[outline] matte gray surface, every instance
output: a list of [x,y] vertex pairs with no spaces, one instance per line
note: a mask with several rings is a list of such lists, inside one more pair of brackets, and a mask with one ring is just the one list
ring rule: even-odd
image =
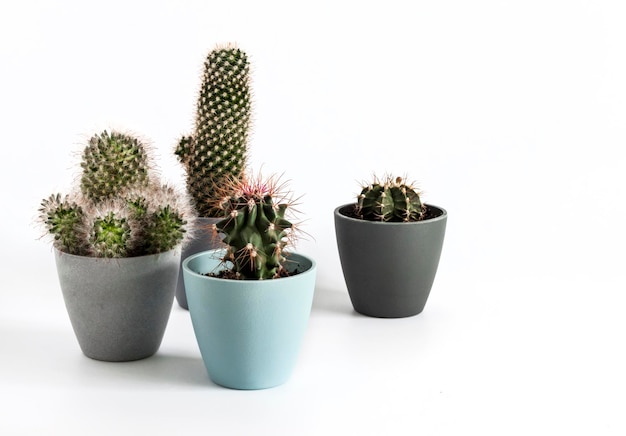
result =
[[161,343],[171,312],[180,262],[180,248],[160,254],[127,258],[112,259],[75,256],[55,250],[55,257],[58,275],[67,311],[80,347],[85,355],[96,360],[113,361],[130,361],[148,357],[156,353]]
[[428,207],[442,210],[443,214],[436,218],[408,223],[373,222],[345,216],[342,212],[354,207],[353,203],[337,207],[334,212],[337,245],[345,281],[354,309],[361,314],[375,317],[392,318],[412,316],[421,313],[427,301],[437,271],[444,238],[447,218],[447,212],[441,208],[429,204]]
[[185,290],[182,267],[182,262],[188,257],[199,252],[218,248],[222,245],[220,241],[215,238],[211,229],[212,225],[220,221],[223,218],[211,218],[199,217],[196,222],[193,230],[194,234],[192,240],[182,249],[181,263],[176,290],[176,299],[181,308],[188,309],[188,304]]

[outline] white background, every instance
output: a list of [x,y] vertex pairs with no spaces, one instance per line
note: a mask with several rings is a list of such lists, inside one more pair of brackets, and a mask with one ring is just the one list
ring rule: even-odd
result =
[[[441,435],[626,434],[625,284],[626,162],[626,8],[621,1],[544,0],[506,1],[233,1],[4,1],[0,5],[0,117],[3,255],[0,302],[0,434],[18,434],[408,434]],[[178,185],[183,177],[172,152],[178,136],[191,131],[203,60],[216,43],[237,42],[252,59],[255,123],[251,147],[251,167],[285,174],[296,194],[304,194],[301,208],[310,237],[297,247],[318,261],[318,282],[309,327],[297,368],[285,386],[257,392],[232,391],[211,384],[203,366],[187,312],[175,305],[160,351],[150,359],[116,365],[93,361],[81,355],[63,304],[50,247],[33,221],[41,198],[67,189],[76,175],[77,154],[91,134],[111,128],[139,133],[154,145],[163,177]],[[333,208],[354,199],[359,181],[386,172],[409,175],[425,192],[425,200],[449,210],[448,229],[438,275],[424,313],[401,321],[373,319],[354,314],[343,282],[334,239]]]

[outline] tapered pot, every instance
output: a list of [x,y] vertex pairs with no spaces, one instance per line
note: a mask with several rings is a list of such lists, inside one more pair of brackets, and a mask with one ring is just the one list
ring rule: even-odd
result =
[[447,212],[442,208],[426,204],[428,219],[414,222],[376,222],[355,218],[352,212],[356,204],[346,204],[335,209],[334,216],[337,245],[344,278],[353,307],[358,312],[368,316],[386,318],[397,318],[417,315],[423,311],[431,290],[438,267],[444,239],[447,219]]
[[193,231],[193,237],[188,244],[184,245],[181,258],[181,267],[179,273],[176,290],[176,299],[180,307],[188,310],[188,306],[184,283],[182,267],[182,262],[188,257],[199,252],[219,248],[222,244],[214,235],[212,229],[213,224],[218,222],[223,218],[210,218],[200,217],[195,220]]
[[82,352],[92,359],[107,361],[128,361],[142,359],[153,355],[158,351],[171,313],[180,263],[181,249],[174,249],[167,252],[151,255],[126,258],[101,258],[77,256],[55,250],[56,267],[63,296],[72,326]]
[[286,382],[293,371],[309,319],[315,284],[316,264],[312,259],[292,252],[286,265],[293,274],[288,277],[265,280],[233,280],[211,277],[204,274],[219,271],[223,250],[212,250],[192,255],[182,262],[188,302],[193,326],[202,357],[211,380],[221,386],[236,389],[262,389],[277,386]]

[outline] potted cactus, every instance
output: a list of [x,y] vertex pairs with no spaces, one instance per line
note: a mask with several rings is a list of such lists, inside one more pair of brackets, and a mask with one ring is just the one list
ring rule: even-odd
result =
[[222,211],[223,218],[214,225],[214,232],[221,233],[225,248],[209,250],[192,255],[183,261],[183,270],[189,308],[196,337],[209,376],[217,384],[234,389],[261,389],[280,385],[288,379],[294,367],[310,314],[315,282],[316,263],[308,257],[289,250],[289,245],[295,241],[296,227],[293,223],[293,201],[276,177],[265,179],[256,176],[232,182],[221,189],[225,197],[215,205]]
[[81,176],[73,193],[66,195],[54,194],[42,201],[38,216],[47,233],[52,236],[57,271],[66,307],[81,350],[90,358],[107,361],[125,361],[141,359],[153,355],[160,346],[172,307],[180,264],[181,246],[194,219],[193,210],[186,196],[163,184],[152,175],[150,150],[141,140],[128,134],[105,131],[92,137],[82,153]]
[[443,245],[447,218],[447,211],[440,207],[422,203],[420,195],[414,186],[401,177],[387,176],[381,179],[376,178],[370,183],[362,185],[356,202],[337,207],[334,211],[334,217],[337,245],[344,277],[353,307],[359,313],[373,317],[390,318],[408,317],[421,313],[425,306],[436,274]]
[[[204,65],[204,72],[196,108],[195,129],[193,135],[181,137],[175,149],[175,153],[186,174],[186,187],[199,216],[193,238],[183,251],[182,260],[192,254],[219,246],[219,242],[208,229],[219,220],[221,211],[215,207],[225,180],[240,178],[246,166],[251,114],[250,67],[246,53],[232,44],[219,46],[209,52]],[[188,309],[182,274],[181,270],[177,286],[176,299],[181,307]]]

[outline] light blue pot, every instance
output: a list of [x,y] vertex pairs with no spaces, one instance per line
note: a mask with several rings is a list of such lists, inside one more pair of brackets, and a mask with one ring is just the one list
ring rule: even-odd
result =
[[183,273],[188,305],[196,338],[209,376],[213,382],[225,387],[237,389],[263,389],[280,385],[287,381],[293,371],[309,319],[315,285],[316,263],[311,259],[293,252],[289,257],[289,270],[297,268],[299,273],[288,277],[270,280],[231,280],[205,276],[206,273],[219,271],[223,249],[202,251],[183,260]]

